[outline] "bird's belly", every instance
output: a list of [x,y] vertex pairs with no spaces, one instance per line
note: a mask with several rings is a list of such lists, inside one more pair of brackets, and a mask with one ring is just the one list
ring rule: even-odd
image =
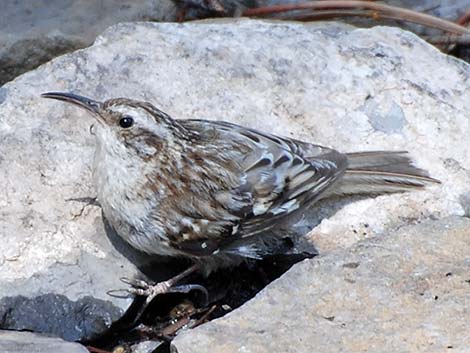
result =
[[[146,195],[142,190],[141,180],[143,176],[130,174],[128,168],[122,176],[118,167],[110,168],[104,164],[102,159],[102,164],[95,167],[93,175],[98,198],[104,215],[119,236],[135,248],[146,253],[164,255],[172,255],[172,251],[168,244],[163,228],[156,220],[160,218],[159,213],[158,200],[155,195]],[[112,173],[108,173],[111,169]]]
[[107,199],[102,205],[104,215],[118,235],[133,247],[138,250],[151,254],[166,256],[172,256],[176,255],[175,251],[171,248],[162,228],[157,224],[151,221],[148,212],[144,212],[146,208],[143,204],[138,206],[134,204],[128,205],[120,200],[116,200],[112,203]]

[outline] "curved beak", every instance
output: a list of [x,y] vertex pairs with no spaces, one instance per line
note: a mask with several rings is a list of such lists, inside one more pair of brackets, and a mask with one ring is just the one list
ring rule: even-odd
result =
[[70,103],[85,109],[94,114],[98,115],[101,109],[102,109],[103,103],[98,101],[93,100],[89,98],[78,95],[72,93],[54,92],[42,93],[40,97],[54,99]]

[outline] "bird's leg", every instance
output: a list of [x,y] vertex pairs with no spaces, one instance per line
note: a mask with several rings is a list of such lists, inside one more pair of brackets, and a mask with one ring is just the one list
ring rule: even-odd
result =
[[201,290],[207,297],[207,290],[203,287],[199,285],[189,285],[175,286],[179,281],[198,270],[200,266],[194,264],[183,272],[165,281],[154,284],[151,284],[143,280],[122,278],[121,280],[132,287],[126,291],[139,296],[146,296],[145,307],[158,295],[168,293],[187,293],[193,290]]
[[[132,287],[126,290],[127,294],[132,294],[140,296],[147,296],[144,304],[140,307],[133,320],[135,324],[141,317],[144,312],[155,297],[161,294],[170,293],[188,293],[193,290],[201,291],[205,297],[205,303],[208,303],[208,292],[203,286],[194,284],[188,284],[177,286],[175,286],[176,283],[199,269],[199,266],[195,264],[179,274],[165,281],[154,284],[151,284],[143,280],[135,279],[121,278],[121,281],[131,286]],[[120,291],[112,291],[111,295],[120,296],[115,292],[122,292]]]

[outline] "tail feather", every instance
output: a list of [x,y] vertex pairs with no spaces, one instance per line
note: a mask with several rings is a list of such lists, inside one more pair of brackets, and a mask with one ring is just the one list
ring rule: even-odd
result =
[[437,179],[431,178],[425,170],[415,167],[405,151],[375,151],[371,152],[347,153],[348,167],[342,178],[331,188],[328,196],[350,194],[375,194],[401,192],[422,188],[432,183],[440,183]]

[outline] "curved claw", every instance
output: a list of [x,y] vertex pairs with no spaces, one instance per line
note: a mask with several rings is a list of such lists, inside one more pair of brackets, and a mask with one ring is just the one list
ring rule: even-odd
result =
[[181,293],[186,294],[192,291],[197,291],[201,292],[204,296],[204,306],[207,306],[209,299],[209,294],[207,290],[204,286],[196,284],[184,284],[186,285],[173,286],[168,289],[168,293]]
[[143,280],[132,278],[122,277],[121,276],[120,281],[134,288],[146,289],[147,288],[151,285],[147,282]]
[[206,288],[201,285],[195,284],[184,284],[186,285],[181,285],[170,287],[168,291],[170,293],[182,293],[186,294],[194,290],[200,291],[204,293],[206,295],[208,295],[208,292]]
[[108,295],[113,297],[122,299],[126,299],[132,296],[133,294],[132,292],[127,289],[116,289],[114,290],[110,290],[106,292]]

